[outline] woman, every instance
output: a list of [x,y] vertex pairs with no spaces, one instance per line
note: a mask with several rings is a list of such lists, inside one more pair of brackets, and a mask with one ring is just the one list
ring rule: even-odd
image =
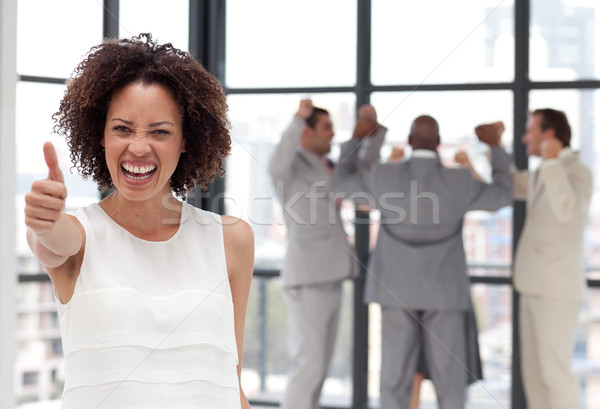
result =
[[253,265],[253,234],[247,223],[235,218],[201,211],[175,198],[184,196],[198,181],[203,188],[219,172],[230,147],[225,97],[220,84],[186,53],[167,44],[157,45],[147,33],[129,40],[108,40],[95,47],[75,71],[55,117],[57,133],[66,136],[73,163],[84,177],[91,177],[103,189],[113,188],[113,192],[99,203],[69,214],[62,213],[67,193],[52,144],[44,144],[44,156],[49,169],[48,179],[35,182],[26,197],[27,238],[32,250],[46,268],[54,286],[60,319],[66,371],[63,408],[250,408],[240,385],[244,321]]

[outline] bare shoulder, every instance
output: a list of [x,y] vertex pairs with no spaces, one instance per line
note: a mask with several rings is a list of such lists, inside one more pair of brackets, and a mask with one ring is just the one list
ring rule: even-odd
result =
[[223,238],[225,242],[225,245],[232,245],[235,247],[242,246],[240,247],[254,246],[254,233],[251,226],[243,220],[232,216],[221,216],[221,221],[223,224]]
[[246,294],[252,277],[254,264],[254,234],[249,224],[238,218],[230,216],[222,216],[222,221],[226,263],[233,294],[236,294],[241,291],[241,293]]
[[233,251],[234,253],[254,250],[254,234],[250,225],[243,220],[236,217],[224,215],[225,216],[221,216],[223,231],[225,248],[227,252]]

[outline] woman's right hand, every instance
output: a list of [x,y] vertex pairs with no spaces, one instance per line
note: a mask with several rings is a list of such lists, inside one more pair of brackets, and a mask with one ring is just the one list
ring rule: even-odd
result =
[[62,171],[60,169],[55,149],[51,142],[46,142],[43,147],[45,161],[48,167],[48,177],[43,180],[38,180],[33,183],[31,190],[25,197],[25,224],[30,228],[38,235],[42,235],[52,230],[61,216],[64,208],[67,195],[67,192]]
[[[48,170],[48,177],[43,180],[38,180],[33,183],[31,190],[25,197],[25,223],[28,227],[27,240],[33,252],[51,275],[53,277],[53,269],[61,266],[72,256],[78,253],[83,248],[85,233],[83,228],[76,218],[63,213],[67,194],[63,176],[58,164],[56,153],[53,145],[48,142],[44,146],[44,155]],[[55,286],[59,282],[53,279]]]

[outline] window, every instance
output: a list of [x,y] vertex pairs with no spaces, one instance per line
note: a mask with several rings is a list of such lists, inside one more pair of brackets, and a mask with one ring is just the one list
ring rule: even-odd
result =
[[225,85],[229,88],[332,86],[354,85],[356,78],[355,72],[356,58],[356,0],[332,0],[325,2],[314,0],[298,2],[282,2],[275,0],[264,0],[249,2],[241,0],[228,0],[227,4],[226,25],[226,70]]
[[463,83],[506,82],[514,79],[514,32],[513,1],[496,2],[492,1],[464,0],[449,2],[432,1],[400,2],[389,0],[374,0],[372,11],[372,82],[378,85]]
[[[449,166],[457,150],[466,150],[481,176],[490,178],[486,150],[472,135],[476,123],[504,120],[506,127],[503,144],[519,161],[524,151],[519,141],[525,125],[527,109],[551,107],[566,111],[573,130],[573,145],[594,172],[595,187],[585,239],[585,262],[592,289],[580,323],[573,365],[581,386],[585,408],[592,409],[600,399],[600,357],[597,350],[600,273],[600,172],[598,165],[600,122],[595,119],[600,96],[599,3],[595,0],[543,0],[506,1],[480,0],[400,2],[389,0],[344,0],[289,2],[228,0],[216,19],[208,12],[199,27],[189,22],[194,6],[204,12],[218,2],[170,1],[124,0],[107,1],[79,0],[8,0],[18,4],[17,25],[16,167],[14,175],[17,187],[15,206],[17,272],[19,276],[15,370],[17,404],[60,397],[64,377],[52,289],[24,240],[23,197],[34,180],[46,174],[41,148],[44,141],[52,140],[58,150],[69,193],[67,207],[74,208],[98,200],[96,185],[68,172],[71,166],[64,141],[52,134],[52,116],[66,87],[62,84],[89,49],[107,35],[103,26],[103,12],[119,17],[119,36],[128,37],[150,31],[155,39],[185,50],[190,49],[190,37],[210,39],[202,46],[218,51],[210,66],[218,68],[227,91],[233,139],[232,154],[226,164],[225,190],[211,192],[224,198],[225,212],[251,222],[256,236],[256,273],[248,306],[243,383],[247,395],[254,401],[278,402],[285,387],[287,367],[287,316],[277,275],[285,249],[285,228],[267,168],[271,153],[296,110],[300,99],[309,97],[332,113],[336,134],[331,157],[337,158],[340,143],[350,138],[357,105],[371,100],[389,133],[381,156],[385,160],[394,145],[405,146],[411,120],[421,114],[430,114],[439,120],[443,145],[439,153]],[[474,407],[494,405],[524,407],[518,383],[511,393],[512,376],[519,370],[511,367],[513,330],[512,289],[510,285],[513,209],[509,206],[496,213],[473,212],[465,220],[464,237],[472,283],[472,296],[479,326],[479,339],[486,380],[469,387],[469,402]],[[350,408],[353,393],[367,394],[371,407],[378,406],[380,351],[378,307],[369,307],[370,322],[353,322],[355,309],[352,282],[344,285],[343,308],[334,360],[324,390],[323,403],[334,408]],[[369,356],[368,382],[353,384],[352,363],[356,357]],[[354,350],[352,323],[370,336],[369,350]],[[422,390],[423,404],[434,404],[431,384]],[[200,31],[226,37],[199,36]],[[370,66],[366,72],[356,67],[362,64]],[[516,221],[523,211],[515,208]],[[530,20],[522,12],[530,8]],[[538,166],[534,158],[528,166]]]
[[[228,97],[233,140],[232,153],[227,163],[225,201],[226,213],[245,219],[252,225],[255,235],[256,248],[255,263],[256,268],[281,268],[285,247],[285,229],[281,207],[277,201],[273,184],[268,174],[268,166],[271,155],[275,147],[280,141],[282,133],[291,121],[298,107],[299,100],[305,96],[294,94],[277,94],[253,95],[232,95]],[[331,113],[335,134],[334,143],[338,144],[349,139],[353,127],[354,95],[346,93],[312,95],[314,105],[325,108]],[[332,148],[332,156],[339,155],[339,146]]]
[[60,78],[67,78],[91,47],[102,40],[102,3],[91,0],[57,0],[53,1],[37,0],[18,0],[17,5],[18,18],[17,23],[17,72],[21,75]]
[[119,38],[126,38],[136,36],[142,33],[151,33],[154,40],[160,43],[172,43],[174,47],[184,50],[188,50],[189,44],[189,1],[181,0],[170,0],[167,7],[163,1],[157,0],[122,0],[118,2],[120,6],[119,15]]
[[531,0],[530,53],[530,77],[536,81],[566,81],[600,79],[600,49],[598,21],[598,16],[600,12],[600,4],[594,1],[574,2],[563,0]]

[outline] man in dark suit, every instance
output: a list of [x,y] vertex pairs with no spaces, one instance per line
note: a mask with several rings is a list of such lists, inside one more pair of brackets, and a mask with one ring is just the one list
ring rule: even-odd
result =
[[367,171],[359,165],[358,154],[363,137],[378,127],[364,119],[358,121],[356,136],[342,146],[341,159],[336,171],[336,178],[349,190],[369,192],[381,215],[378,240],[370,261],[364,301],[382,304],[382,318],[381,409],[404,409],[408,407],[413,377],[416,370],[420,347],[424,348],[426,363],[436,390],[440,409],[456,409],[464,407],[467,370],[467,315],[470,297],[462,235],[463,216],[470,210],[495,210],[512,202],[512,188],[508,155],[499,147],[500,137],[492,126],[477,127],[478,138],[490,146],[493,182],[489,184],[478,181],[468,169],[447,169],[441,163],[436,151],[440,141],[438,124],[431,116],[419,116],[412,124],[409,141],[414,153],[410,159],[397,163],[377,164]]

